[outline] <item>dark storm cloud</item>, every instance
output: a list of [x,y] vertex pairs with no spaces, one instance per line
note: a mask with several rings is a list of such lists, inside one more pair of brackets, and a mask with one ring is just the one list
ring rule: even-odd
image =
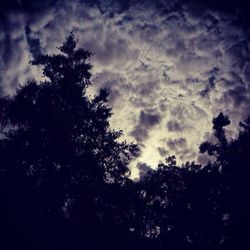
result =
[[168,152],[164,147],[159,147],[157,148],[159,153],[161,157],[165,158],[169,153]]
[[26,41],[24,41],[22,31],[18,19],[13,22],[13,25],[9,26],[2,23],[2,31],[0,37],[0,55],[1,53],[0,62],[0,73],[1,77],[0,82],[0,95],[12,94],[12,91],[21,83],[27,80],[26,76],[29,77],[29,73],[27,71],[27,67],[29,60],[27,57],[27,54],[25,50],[26,45]]
[[146,127],[149,128],[159,123],[161,119],[160,115],[158,114],[156,114],[148,112],[141,111],[140,116],[140,124],[141,124]]
[[250,82],[250,60],[247,62],[246,62],[243,68],[243,72],[242,75],[243,73],[242,78],[243,78],[243,82]]
[[54,6],[62,4],[65,1],[61,0],[1,0],[0,5],[0,10],[1,16],[2,18],[6,16],[10,11],[13,12],[24,12],[28,14],[34,15],[39,12],[42,12],[46,10],[54,7]]
[[144,163],[139,163],[141,162],[137,163],[137,167],[139,171],[139,178],[140,178],[144,177],[147,173],[147,172],[151,170],[151,166],[148,165]]
[[40,40],[38,38],[32,37],[31,30],[29,26],[27,25],[25,28],[25,32],[27,40],[28,46],[29,46],[29,50],[32,55],[34,59],[38,56],[42,54],[41,49]]
[[217,79],[217,77],[219,70],[217,67],[215,67],[210,71],[208,72],[209,78],[208,77],[208,82],[204,90],[203,89],[200,93],[202,97],[203,97],[210,93],[209,92],[215,88],[215,83]]
[[[213,0],[202,0],[204,1],[196,0],[138,0],[80,0],[81,3],[86,4],[93,5],[97,5],[100,10],[103,14],[110,12],[112,13],[126,11],[132,5],[136,4],[149,6],[153,2],[159,9],[161,14],[165,14],[175,10],[179,10],[182,5],[184,4],[188,5],[193,14],[197,16],[202,16],[204,12],[204,9],[210,9],[215,11],[219,11],[231,14],[232,15],[240,11],[241,15],[239,15],[235,22],[239,22],[242,24],[247,24],[249,20],[248,10],[250,6],[249,0],[219,0],[221,1]],[[2,12],[13,10],[21,11],[20,10],[29,12],[40,11],[44,9],[52,6],[64,4],[66,2],[62,0],[2,0],[0,4],[0,8]]]
[[137,125],[131,133],[132,136],[135,137],[138,142],[142,142],[144,140],[148,137],[148,132],[150,129],[151,128],[158,124],[161,120],[161,116],[159,114],[152,112],[152,113],[148,111],[146,112],[141,110],[139,120]]
[[132,0],[120,0],[116,1],[112,0],[103,0],[105,1],[99,0],[95,0],[96,3],[100,10],[103,14],[109,13],[110,17],[112,17],[114,13],[118,12],[122,12],[125,11],[131,6],[132,2],[135,2]]
[[[138,91],[138,94],[142,96],[147,96],[151,93],[152,93],[155,87],[156,89],[158,84],[157,81],[148,81],[148,82],[141,84],[136,88],[136,91]],[[146,68],[145,70],[147,70]]]
[[181,138],[177,139],[169,139],[167,142],[167,146],[172,150],[178,150],[178,149],[186,147],[187,142],[185,138]]
[[209,10],[231,15],[233,19],[232,20],[234,24],[238,25],[249,26],[250,24],[250,18],[249,14],[250,4],[249,0],[240,0],[242,1],[234,0],[206,0],[202,1],[198,0],[189,0],[187,1],[184,0],[179,2],[185,3],[188,7],[190,12],[193,16],[198,17],[202,17],[204,14],[204,10]]
[[138,125],[132,130],[134,131],[131,131],[130,135],[135,138],[137,142],[142,142],[146,139],[148,138],[148,129],[142,126],[138,126]]
[[169,120],[171,121],[168,121],[167,125],[168,131],[173,132],[182,132],[183,129],[180,123],[179,122],[174,120]]
[[234,88],[235,89],[228,90],[227,95],[228,95],[230,99],[234,100],[234,105],[239,107],[239,106],[246,105],[249,101],[249,100],[246,96],[245,94],[247,90],[246,90],[245,86],[238,86]]

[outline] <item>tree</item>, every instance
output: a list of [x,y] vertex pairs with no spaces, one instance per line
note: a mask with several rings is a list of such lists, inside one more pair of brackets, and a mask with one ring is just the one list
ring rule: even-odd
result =
[[204,166],[204,170],[209,169],[209,173],[212,170],[216,182],[212,185],[208,186],[213,196],[211,200],[213,204],[210,212],[215,214],[217,218],[216,225],[221,225],[216,229],[220,228],[217,232],[217,247],[220,249],[224,249],[249,248],[248,229],[250,221],[249,210],[250,212],[250,198],[249,200],[250,188],[249,182],[250,174],[250,159],[249,155],[250,139],[250,132],[249,125],[250,118],[240,123],[240,132],[238,138],[232,140],[228,142],[225,136],[224,127],[230,124],[229,118],[220,113],[219,116],[213,119],[214,129],[214,136],[218,139],[218,143],[214,144],[207,142],[201,144],[200,150],[216,157],[215,161]]
[[217,117],[213,118],[213,125],[214,135],[217,140],[217,144],[213,144],[209,142],[204,142],[200,145],[199,150],[200,148],[200,153],[206,153],[206,152],[211,156],[215,156],[217,160],[216,162],[217,164],[217,168],[221,167],[225,163],[226,159],[226,155],[228,155],[229,144],[226,137],[224,127],[229,126],[230,122],[229,118],[221,112]]
[[[86,89],[91,83],[91,65],[87,62],[92,52],[76,48],[77,42],[72,33],[59,49],[60,53],[56,55],[41,55],[31,62],[34,65],[42,65],[44,81],[38,84],[35,80],[29,82],[24,86],[20,86],[13,97],[4,97],[0,99],[0,129],[1,135],[0,140],[1,178],[5,179],[8,177],[9,182],[7,186],[0,182],[5,190],[1,197],[16,199],[18,195],[20,202],[15,209],[17,214],[23,212],[27,221],[31,224],[28,233],[32,232],[33,227],[45,227],[51,233],[57,234],[62,233],[59,226],[64,220],[81,222],[81,231],[94,238],[95,225],[102,222],[98,218],[98,213],[105,213],[101,209],[107,205],[110,210],[112,205],[106,203],[104,194],[114,186],[124,186],[129,180],[128,162],[139,152],[136,145],[118,141],[122,134],[122,131],[115,131],[110,128],[109,121],[111,114],[111,109],[108,105],[108,93],[107,89],[101,89],[99,94],[91,99],[86,94]],[[18,190],[20,185],[27,186],[27,190],[20,194]],[[34,218],[26,213],[32,206],[34,210]],[[17,225],[19,234],[23,225]],[[31,223],[35,219],[38,224]],[[43,220],[47,220],[44,226]],[[48,239],[48,245],[52,240]],[[56,239],[54,245],[58,244]]]

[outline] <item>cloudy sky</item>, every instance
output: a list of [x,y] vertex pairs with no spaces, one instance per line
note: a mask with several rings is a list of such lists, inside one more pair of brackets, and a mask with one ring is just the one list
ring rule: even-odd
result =
[[221,111],[230,116],[232,123],[227,131],[229,138],[237,135],[237,123],[250,114],[250,30],[247,0],[236,1],[160,0],[149,1],[131,0],[125,1],[97,0],[49,1],[7,0],[0,3],[0,95],[13,94],[18,84],[23,84],[29,79],[40,79],[41,71],[29,65],[28,62],[39,53],[55,53],[59,47],[72,30],[79,41],[79,46],[95,52],[90,62],[94,65],[91,94],[103,86],[111,89],[110,102],[114,114],[111,120],[111,127],[124,130],[124,138],[138,143],[141,148],[141,155],[131,165],[133,177],[138,175],[138,167],[142,173],[150,166],[154,167],[168,155],[175,154],[179,163],[195,160],[202,163],[206,161],[205,157],[198,154],[198,149],[200,142],[211,139],[211,119]]

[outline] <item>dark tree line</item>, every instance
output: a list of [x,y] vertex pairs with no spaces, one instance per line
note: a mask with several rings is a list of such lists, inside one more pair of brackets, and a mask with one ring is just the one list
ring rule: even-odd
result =
[[75,37],[71,34],[59,49],[60,53],[56,55],[39,55],[31,64],[43,66],[44,82],[31,81],[19,88],[14,96],[0,98],[0,249],[56,249],[103,249],[112,250],[143,249],[147,250],[156,249],[182,250],[207,249],[246,249],[249,244],[250,202],[250,118],[240,124],[239,138],[228,141],[225,135],[225,127],[230,124],[229,118],[222,113],[213,119],[213,128],[217,143],[203,142],[200,147],[201,152],[214,156],[216,160],[203,166],[188,162],[182,166],[176,166],[175,156],[167,157],[165,164],[160,164],[156,170],[151,170],[138,182],[132,181],[129,177],[128,163],[139,154],[138,146],[119,140],[123,132],[111,130],[109,123],[111,110],[108,104],[108,90],[102,89],[93,99],[86,96],[86,89],[91,83],[91,66],[88,62],[91,52],[76,47]]

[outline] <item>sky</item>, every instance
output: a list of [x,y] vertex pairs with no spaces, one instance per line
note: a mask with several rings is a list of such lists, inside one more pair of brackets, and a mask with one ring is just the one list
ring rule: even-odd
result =
[[133,177],[142,176],[150,167],[154,168],[169,155],[176,155],[178,164],[188,161],[207,162],[207,156],[199,154],[199,146],[201,142],[214,139],[212,135],[212,118],[222,112],[230,116],[231,123],[227,131],[228,138],[233,138],[237,135],[238,123],[250,115],[250,17],[247,12],[250,6],[247,0],[228,1],[168,0],[143,1],[139,0],[118,1],[104,0],[41,1],[3,0],[0,5],[0,95],[12,95],[19,84],[24,84],[30,79],[41,80],[41,69],[29,65],[29,61],[40,53],[57,53],[57,49],[72,31],[78,39],[79,46],[94,52],[91,62],[93,66],[92,86],[88,92],[92,95],[102,87],[110,88],[109,104],[113,107],[113,115],[110,121],[112,128],[124,130],[124,139],[135,142],[141,147],[141,155],[130,164]]

